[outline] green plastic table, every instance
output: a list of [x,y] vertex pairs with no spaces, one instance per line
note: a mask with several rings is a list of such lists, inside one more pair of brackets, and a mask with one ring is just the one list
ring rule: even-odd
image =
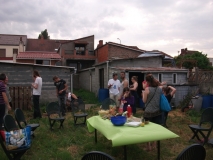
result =
[[101,133],[109,140],[111,140],[112,144],[112,147],[120,146],[124,146],[124,154],[125,160],[127,156],[126,153],[126,145],[149,142],[153,141],[157,141],[158,149],[158,159],[160,159],[160,140],[162,140],[179,137],[178,135],[174,133],[160,125],[151,122],[143,127],[138,126],[140,127],[120,126],[114,126],[111,122],[111,121],[107,119],[105,120],[103,119],[99,116],[94,116],[88,119],[87,118],[87,123],[88,131],[91,132],[95,132],[95,141],[97,144],[97,130]]

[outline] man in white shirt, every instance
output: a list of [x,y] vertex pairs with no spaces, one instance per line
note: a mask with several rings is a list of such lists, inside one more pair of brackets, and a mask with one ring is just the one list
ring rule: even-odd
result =
[[38,118],[42,118],[40,109],[39,104],[39,99],[41,94],[42,84],[42,79],[39,74],[38,71],[34,70],[33,74],[34,82],[33,84],[32,82],[33,92],[33,99],[34,109],[34,113],[33,117],[34,119]]
[[120,95],[119,97],[120,93],[119,95],[120,89],[120,80],[119,82],[117,73],[113,73],[113,78],[108,81],[108,86],[110,98],[114,100],[116,102],[116,106],[119,107],[119,99]]

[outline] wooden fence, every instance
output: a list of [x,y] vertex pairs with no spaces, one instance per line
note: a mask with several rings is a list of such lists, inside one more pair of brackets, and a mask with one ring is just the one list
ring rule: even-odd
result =
[[31,110],[32,108],[32,95],[31,86],[11,86],[13,87],[9,87],[10,91],[10,93],[12,100],[12,107],[15,111],[16,108],[19,108],[23,110]]

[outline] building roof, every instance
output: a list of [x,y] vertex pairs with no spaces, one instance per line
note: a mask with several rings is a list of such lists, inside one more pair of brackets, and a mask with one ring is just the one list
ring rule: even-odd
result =
[[73,42],[81,44],[87,44],[89,42],[85,41],[80,41],[83,39],[91,37],[94,37],[94,35],[89,36],[85,37],[84,37],[72,40],[69,40],[65,42],[62,42],[62,45],[65,43]]
[[61,43],[68,41],[70,40],[65,40],[49,39],[44,39],[40,38],[42,39],[27,39],[27,42],[26,51],[41,51],[52,52],[56,52],[56,51],[59,47]]
[[16,35],[4,34],[0,34],[0,45],[11,45],[18,46],[20,41],[20,37],[22,37],[22,41],[24,42],[24,45],[26,45],[27,39],[27,35]]
[[58,53],[54,52],[37,52],[30,51],[26,52],[20,52],[17,56],[16,58],[19,59],[56,59],[60,60],[61,58],[61,57]]
[[173,71],[178,72],[188,72],[188,69],[184,69],[169,67],[111,67],[119,70],[130,71],[134,71],[149,72],[175,72]]
[[173,57],[161,51],[155,50],[151,51],[146,51],[142,54],[137,57],[147,57],[151,56],[164,55],[164,59],[173,59]]
[[136,46],[129,46],[116,43],[112,42],[109,42],[105,44],[109,44],[121,47],[133,50],[141,52],[145,52],[145,50],[142,50],[140,49]]

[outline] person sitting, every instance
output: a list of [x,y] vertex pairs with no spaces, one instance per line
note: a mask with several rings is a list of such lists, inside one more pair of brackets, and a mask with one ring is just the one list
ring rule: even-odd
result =
[[134,96],[131,95],[130,90],[128,87],[125,87],[123,90],[122,98],[121,99],[121,103],[123,103],[123,112],[127,111],[127,106],[130,105],[133,110],[134,102]]
[[74,100],[78,99],[78,98],[74,93],[68,92],[66,94],[66,107],[68,111],[71,111],[72,110],[71,106],[71,102]]

